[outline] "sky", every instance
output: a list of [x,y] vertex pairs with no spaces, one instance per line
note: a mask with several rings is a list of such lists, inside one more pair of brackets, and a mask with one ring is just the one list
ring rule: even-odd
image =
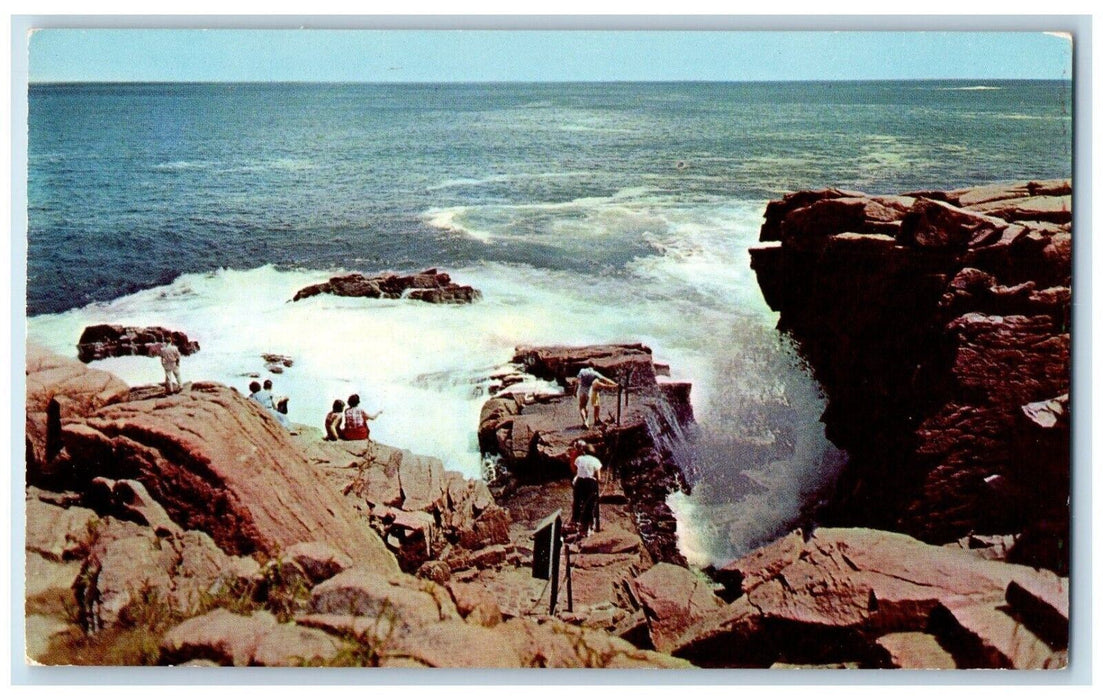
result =
[[392,82],[686,80],[996,79],[1071,79],[1072,43],[1069,38],[1041,32],[854,31],[582,31],[441,30],[38,29],[29,38],[29,82],[142,81],[257,81]]

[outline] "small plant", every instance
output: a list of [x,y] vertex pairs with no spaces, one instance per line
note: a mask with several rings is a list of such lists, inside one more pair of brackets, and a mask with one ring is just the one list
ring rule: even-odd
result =
[[308,581],[305,576],[295,574],[293,568],[285,565],[282,555],[278,554],[267,562],[263,568],[264,578],[261,595],[263,607],[275,615],[280,622],[290,621],[296,613],[301,611],[310,597],[311,589]]
[[258,587],[256,583],[238,579],[228,582],[221,578],[216,584],[207,590],[200,592],[193,615],[201,615],[216,609],[221,608],[240,615],[249,615],[258,610],[262,609],[262,605],[257,601]]

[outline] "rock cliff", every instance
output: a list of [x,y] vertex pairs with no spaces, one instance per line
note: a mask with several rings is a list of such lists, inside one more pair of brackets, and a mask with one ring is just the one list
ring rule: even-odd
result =
[[766,300],[780,315],[779,327],[794,336],[830,399],[824,419],[829,438],[851,455],[823,518],[827,522],[900,530],[939,544],[971,533],[1016,534],[1011,559],[1067,573],[1070,440],[1071,184],[1065,180],[882,196],[836,190],[794,193],[768,205],[760,239],[769,245],[751,249],[752,263]]

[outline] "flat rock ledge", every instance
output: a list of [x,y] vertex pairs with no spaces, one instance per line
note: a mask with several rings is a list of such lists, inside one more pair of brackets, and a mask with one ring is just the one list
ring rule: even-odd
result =
[[[482,408],[478,433],[482,453],[496,456],[503,475],[494,484],[507,503],[510,485],[569,480],[568,450],[574,441],[582,439],[595,448],[622,499],[626,499],[644,544],[656,560],[685,565],[685,560],[677,549],[676,522],[665,500],[675,490],[688,491],[681,462],[686,441],[695,428],[689,383],[668,381],[669,367],[655,362],[650,348],[641,344],[614,344],[606,345],[517,347],[513,360],[517,370],[561,385],[562,394],[533,395],[511,385],[487,401]],[[622,391],[602,391],[600,423],[588,429],[582,423],[575,396],[577,372],[587,364],[622,385]]]
[[481,292],[470,286],[454,283],[448,274],[434,268],[410,275],[404,275],[388,272],[371,277],[358,273],[334,277],[326,282],[309,286],[297,291],[292,300],[297,301],[321,294],[330,294],[338,296],[394,299],[406,298],[433,303],[461,304],[474,302],[481,298]]

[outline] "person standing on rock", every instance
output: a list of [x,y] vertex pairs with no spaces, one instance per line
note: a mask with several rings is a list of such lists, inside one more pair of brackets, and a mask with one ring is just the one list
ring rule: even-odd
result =
[[158,353],[165,373],[165,388],[166,394],[174,393],[172,378],[175,378],[175,391],[179,392],[182,388],[179,365],[181,356],[179,350],[173,343],[162,343]]
[[[591,365],[587,364],[577,374],[578,384],[576,391],[579,411],[582,418],[584,427],[589,428],[599,423],[599,391],[603,388],[614,389],[618,387],[617,383],[598,372]],[[588,405],[592,407],[593,420],[591,425],[587,410]]]
[[374,414],[369,414],[359,407],[360,398],[357,393],[348,397],[348,407],[344,414],[344,424],[341,430],[341,438],[345,440],[370,440],[370,431],[366,421],[377,419],[382,410]]
[[600,460],[592,454],[592,448],[587,447],[586,452],[574,459],[575,474],[573,485],[572,521],[578,528],[581,537],[586,537],[592,529],[600,531],[600,522],[598,512],[599,503],[600,479],[602,464]]

